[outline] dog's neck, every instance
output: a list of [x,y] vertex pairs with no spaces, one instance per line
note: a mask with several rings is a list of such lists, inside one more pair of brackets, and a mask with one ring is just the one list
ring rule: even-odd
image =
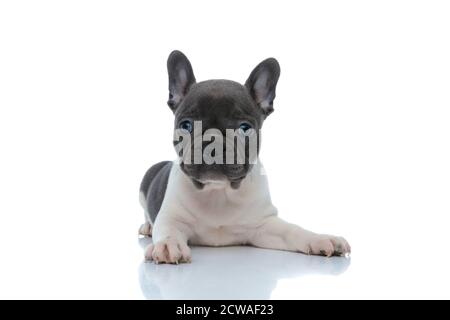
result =
[[197,228],[201,228],[201,225],[215,226],[232,224],[238,221],[245,224],[245,221],[251,221],[257,215],[261,215],[265,216],[276,212],[276,208],[271,205],[270,195],[266,176],[265,176],[262,163],[259,160],[248,173],[246,177],[242,180],[240,187],[237,189],[232,188],[230,182],[226,181],[223,183],[211,183],[205,184],[204,188],[200,189],[195,186],[192,180],[181,168],[178,162],[174,163],[170,174],[167,195],[170,199],[171,205],[178,206],[182,210],[186,210],[188,216],[194,219],[193,221],[200,221]]

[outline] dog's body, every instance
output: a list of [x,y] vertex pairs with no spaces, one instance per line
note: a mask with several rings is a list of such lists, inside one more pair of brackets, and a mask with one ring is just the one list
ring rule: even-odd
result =
[[[155,165],[148,170],[141,184],[140,199],[145,212],[146,222],[140,229],[141,234],[153,236],[153,244],[146,249],[146,258],[161,263],[191,262],[191,255],[188,244],[215,246],[238,245],[248,244],[259,247],[324,255],[344,255],[350,252],[350,247],[343,238],[316,234],[284,221],[277,217],[277,210],[271,201],[267,180],[261,163],[258,158],[252,159],[244,145],[245,163],[234,164],[191,164],[185,154],[173,162],[162,162]],[[265,118],[273,111],[272,103],[275,96],[275,88],[279,74],[279,64],[273,59],[267,59],[255,68],[244,86],[234,82],[225,80],[211,80],[197,84],[190,63],[181,52],[175,51],[169,57],[168,63],[170,99],[168,103],[176,117],[175,126],[184,129],[193,138],[197,134],[192,129],[194,121],[202,121],[204,127],[199,134],[205,134],[214,127],[214,142],[220,133],[230,128],[240,128],[242,135],[251,128],[257,130],[255,137],[259,140],[259,131]],[[194,151],[198,146],[187,144]],[[207,147],[202,143],[200,149]]]

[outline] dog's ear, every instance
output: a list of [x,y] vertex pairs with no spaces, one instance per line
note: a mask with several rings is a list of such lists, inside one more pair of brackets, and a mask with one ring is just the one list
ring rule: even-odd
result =
[[192,85],[196,82],[192,67],[188,59],[182,52],[175,50],[170,54],[168,58],[167,65],[169,81],[169,99],[167,103],[173,112],[185,96],[189,90]]
[[250,75],[245,84],[251,95],[260,108],[261,108],[266,116],[273,112],[273,101],[276,95],[276,87],[280,73],[280,66],[276,59],[272,58],[268,58],[257,65]]

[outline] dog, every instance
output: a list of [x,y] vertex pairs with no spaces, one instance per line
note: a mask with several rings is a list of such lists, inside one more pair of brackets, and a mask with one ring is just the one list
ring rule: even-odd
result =
[[[174,136],[174,144],[178,154],[177,161],[166,161],[155,164],[146,172],[140,186],[140,201],[145,213],[145,222],[138,231],[141,235],[152,236],[153,243],[145,249],[145,258],[156,263],[169,263],[174,264],[191,262],[191,251],[189,245],[220,246],[247,245],[263,248],[292,251],[307,254],[329,256],[348,256],[352,250],[345,238],[311,232],[281,219],[270,197],[267,179],[263,166],[258,157],[260,146],[260,130],[265,119],[272,113],[280,67],[276,59],[268,58],[254,68],[244,85],[230,80],[210,80],[197,83],[190,61],[181,51],[174,51],[168,56],[169,99],[167,103],[175,117],[175,131],[182,134],[182,142]],[[256,141],[252,148],[249,140]],[[212,148],[207,142],[215,142]],[[223,153],[228,157],[225,164]],[[199,154],[201,159],[195,159]]]

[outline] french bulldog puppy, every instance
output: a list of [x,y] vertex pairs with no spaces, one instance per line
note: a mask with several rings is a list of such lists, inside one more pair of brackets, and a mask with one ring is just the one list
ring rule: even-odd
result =
[[[173,51],[168,58],[169,94],[168,104],[175,117],[175,129],[174,144],[178,154],[178,160],[157,163],[146,172],[140,187],[140,201],[144,209],[146,221],[139,230],[140,234],[153,237],[153,243],[145,249],[145,258],[160,263],[174,263],[191,262],[190,244],[212,246],[245,245],[317,255],[331,256],[335,255],[344,256],[350,253],[350,247],[345,238],[311,232],[281,219],[271,200],[266,176],[258,155],[260,144],[260,130],[266,117],[273,112],[273,104],[280,68],[276,59],[270,58],[263,61],[253,70],[244,85],[228,80],[210,80],[197,83],[191,64],[185,55],[179,51]],[[213,149],[208,145],[214,143]]]

